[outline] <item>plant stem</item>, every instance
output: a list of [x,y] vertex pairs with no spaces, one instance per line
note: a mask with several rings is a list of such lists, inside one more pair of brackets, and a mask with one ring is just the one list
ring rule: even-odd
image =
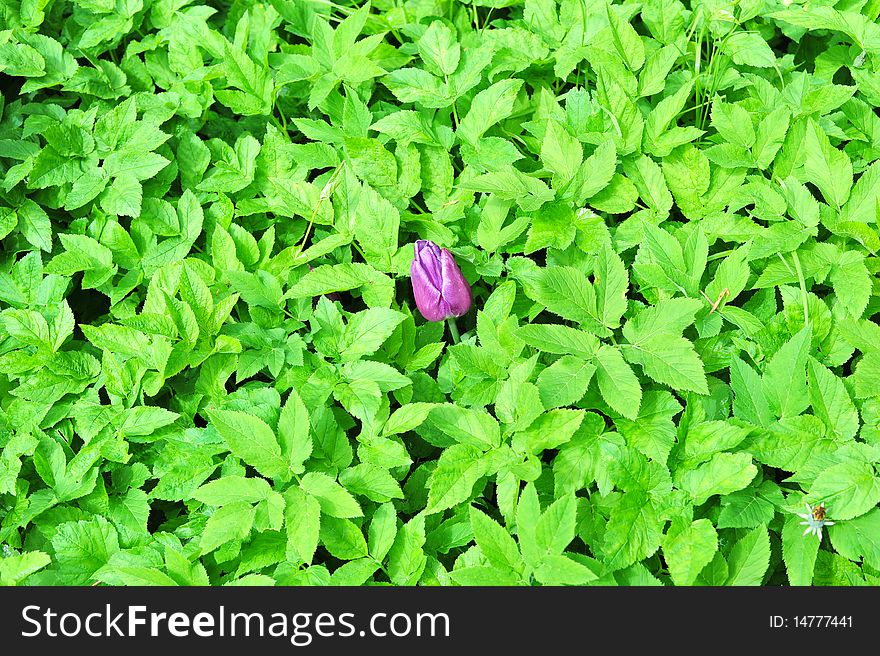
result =
[[[585,38],[587,30],[588,25],[587,18],[587,13],[586,0],[580,0],[580,7],[581,27],[582,31],[581,38],[581,47],[583,48],[585,45]],[[580,70],[577,71],[580,73]]]
[[486,17],[480,30],[480,34],[482,35],[486,28],[488,26],[491,19],[492,13],[494,11],[494,7],[490,7]]
[[[456,105],[454,101],[452,104],[452,109],[453,125],[455,130],[457,130],[460,123],[460,120],[458,115]],[[449,78],[448,74],[444,74],[445,83],[448,89],[449,82]]]
[[803,273],[797,251],[792,251],[792,257],[797,275],[802,297],[802,303],[804,314],[804,321],[806,327],[810,325],[808,306],[807,290]]
[[323,189],[321,196],[315,206],[312,214],[307,225],[306,230],[298,245],[297,252],[293,259],[298,259],[302,253],[311,231],[319,210],[323,202],[329,198],[338,183],[338,178],[343,166],[345,162],[343,161],[335,170],[328,180],[325,189],[329,190],[325,196]]
[[460,337],[454,316],[447,319],[447,324],[454,344],[460,343]]

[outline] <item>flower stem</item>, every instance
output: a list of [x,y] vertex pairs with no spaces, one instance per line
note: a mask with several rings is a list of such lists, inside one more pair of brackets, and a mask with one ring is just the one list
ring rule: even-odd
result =
[[454,344],[460,343],[460,337],[458,329],[454,317],[447,318],[447,324]]

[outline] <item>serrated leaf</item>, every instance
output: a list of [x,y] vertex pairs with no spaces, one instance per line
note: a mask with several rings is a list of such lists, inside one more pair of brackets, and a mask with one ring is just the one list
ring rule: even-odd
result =
[[770,545],[767,527],[762,525],[739,539],[733,547],[728,558],[729,575],[726,584],[740,586],[753,586],[760,585],[767,570],[770,557]]
[[807,586],[812,584],[814,568],[820,542],[812,536],[806,536],[797,516],[793,515],[786,518],[782,533],[783,559],[786,567],[789,583],[794,586]]
[[716,553],[718,544],[717,534],[714,527],[708,519],[700,519],[693,522],[688,526],[676,531],[670,530],[663,539],[663,554],[669,568],[671,578],[676,585],[692,585],[703,568],[712,560]]
[[429,490],[427,504],[427,513],[435,513],[450,508],[467,500],[472,493],[474,485],[485,474],[485,465],[480,452],[476,447],[465,444],[455,444],[445,449],[438,460],[436,467],[431,475],[428,485]]
[[274,478],[283,476],[287,469],[287,463],[282,456],[281,448],[271,428],[258,417],[239,411],[215,410],[208,413],[212,423],[229,446],[230,450],[267,477]]

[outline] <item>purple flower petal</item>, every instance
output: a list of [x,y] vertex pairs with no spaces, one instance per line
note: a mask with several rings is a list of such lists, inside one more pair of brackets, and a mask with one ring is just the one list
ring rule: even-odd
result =
[[441,321],[449,317],[462,316],[471,308],[472,296],[470,288],[460,269],[448,249],[441,248],[429,240],[418,240],[414,246],[414,257],[410,269],[413,291],[417,306],[422,315],[429,321]]
[[441,295],[448,304],[452,316],[461,316],[467,313],[472,304],[472,295],[471,290],[460,269],[449,250],[445,248],[441,250],[440,261],[442,273],[442,280]]
[[415,255],[414,262],[418,261],[421,265],[426,280],[437,289],[441,289],[442,276],[440,264],[440,260],[441,252],[439,247],[433,242],[426,240],[418,240],[415,245]]

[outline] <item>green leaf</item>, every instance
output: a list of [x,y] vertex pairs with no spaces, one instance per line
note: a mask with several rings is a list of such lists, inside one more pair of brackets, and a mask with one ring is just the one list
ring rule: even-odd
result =
[[873,278],[865,265],[865,259],[862,254],[852,251],[848,251],[842,255],[833,268],[830,277],[832,285],[835,291],[835,295],[849,315],[855,318],[861,317],[868,305],[873,289]]
[[576,500],[574,494],[566,494],[555,501],[543,511],[534,528],[534,542],[537,549],[542,555],[540,559],[546,561],[546,556],[561,555],[575,537],[576,523]]
[[740,538],[733,547],[728,558],[729,575],[725,585],[746,586],[760,586],[769,565],[770,553],[770,545],[767,527],[762,525]]
[[417,402],[406,404],[394,411],[384,424],[382,431],[383,436],[393,435],[407,432],[416,428],[422,424],[436,406],[430,403]]
[[368,379],[356,379],[345,382],[333,390],[334,396],[350,414],[363,421],[372,421],[379,409],[382,397],[381,390],[377,383]]
[[[626,197],[630,192],[628,180],[616,173],[617,161],[617,151],[613,142],[608,141],[598,145],[591,155],[582,163],[574,177],[561,194],[562,198],[566,200],[571,199],[578,204],[582,204],[588,200],[593,207],[599,208],[606,200],[610,211],[616,208],[630,206]],[[620,206],[611,201],[611,197],[619,194]]]
[[9,309],[2,313],[3,325],[8,334],[24,344],[48,349],[50,337],[48,322],[40,313],[30,310],[23,310]]
[[776,417],[796,416],[809,406],[805,370],[810,343],[809,327],[805,327],[796,334],[775,353],[766,366],[762,379],[762,389],[771,410]]
[[397,515],[394,507],[390,502],[383,504],[377,508],[372,517],[368,531],[368,548],[370,555],[378,561],[382,561],[388,553],[397,535]]
[[514,586],[520,583],[520,579],[515,574],[487,566],[470,566],[455,569],[449,574],[453,581],[459,585],[464,586]]
[[235,90],[218,90],[213,93],[217,99],[235,112],[247,116],[271,113],[274,90],[270,75],[265,67],[257,65],[248,55],[237,47],[224,41],[223,68],[227,82]]
[[320,505],[322,512],[332,517],[345,518],[363,516],[363,512],[359,504],[349,492],[328,475],[317,472],[310,472],[301,477],[300,484],[303,490],[317,499]]
[[546,184],[540,180],[508,166],[498,171],[482,174],[471,180],[461,185],[464,190],[495,194],[499,199],[514,202],[524,211],[529,212],[538,210],[541,206],[553,199],[554,194]]
[[174,586],[178,585],[172,578],[162,572],[147,567],[133,566],[116,566],[109,564],[97,572],[97,576],[106,577],[111,576],[118,579],[123,584],[129,586]]
[[288,291],[287,296],[294,298],[307,298],[355,289],[382,279],[382,276],[371,267],[360,263],[350,264],[322,265],[307,273]]
[[207,412],[211,421],[234,454],[269,478],[282,478],[288,470],[288,464],[282,455],[281,449],[271,428],[259,418],[241,411],[215,410]]
[[361,193],[358,217],[355,227],[355,236],[369,262],[381,270],[388,271],[393,268],[392,259],[398,248],[400,217],[398,210],[388,201],[371,188],[365,185]]
[[590,568],[573,559],[563,555],[548,555],[535,571],[535,577],[540,583],[551,586],[562,585],[584,585],[599,578]]
[[756,488],[749,487],[722,497],[722,508],[717,524],[717,528],[754,528],[761,524],[767,524],[772,520],[775,514],[775,507],[772,501],[765,497],[761,490],[768,484],[764,483]]
[[366,541],[359,527],[349,520],[330,517],[325,517],[321,523],[320,532],[320,538],[323,545],[331,555],[341,560],[354,560],[368,556],[368,549]]
[[388,338],[394,330],[405,318],[403,314],[394,310],[383,308],[372,308],[355,314],[351,317],[340,341],[339,349],[345,360],[356,360],[363,356],[374,353]]
[[462,119],[457,130],[457,135],[463,140],[475,146],[478,141],[489,128],[506,118],[513,112],[513,106],[523,82],[517,79],[509,79],[497,82],[476,95],[472,101],[469,111]]
[[51,563],[51,559],[48,554],[40,551],[31,551],[18,555],[14,555],[8,556],[0,560],[0,585],[5,586],[14,586],[32,574],[42,569]]
[[624,326],[623,333],[630,343],[622,347],[624,355],[630,362],[640,364],[648,376],[675,389],[681,389],[702,394],[709,393],[702,363],[691,342],[679,334],[693,319],[698,305],[682,299],[674,299],[644,310]]
[[542,269],[536,285],[534,298],[551,312],[571,321],[581,324],[584,328],[600,336],[604,336],[606,331],[601,322],[597,305],[596,292],[584,273],[572,267],[561,266]]
[[117,176],[101,195],[101,208],[108,213],[123,216],[136,217],[140,216],[143,194],[142,186],[135,175],[127,171]]
[[814,481],[806,502],[816,505],[823,502],[828,510],[829,518],[835,520],[848,520],[865,514],[880,502],[880,479],[871,465],[865,462],[846,461],[822,470]]
[[816,185],[820,190],[827,203],[840,209],[848,199],[853,182],[853,170],[851,161],[846,153],[832,146],[827,135],[817,123],[810,121],[806,131],[804,145],[804,172],[807,180]]
[[432,67],[434,72],[439,75],[449,75],[455,72],[460,60],[461,48],[456,41],[454,32],[441,21],[433,21],[418,42],[419,52],[424,62]]
[[877,392],[880,387],[880,350],[867,352],[858,363],[852,376],[855,397],[862,399],[878,395]]
[[393,499],[403,499],[404,495],[398,483],[387,470],[368,463],[362,463],[340,473],[339,478],[341,483],[352,493],[364,496],[373,501],[383,503]]
[[628,275],[623,263],[608,242],[604,242],[598,253],[594,274],[598,313],[604,326],[613,329],[619,327],[621,317],[626,310],[627,304],[626,294],[629,286]]
[[[665,463],[676,440],[676,427],[672,418],[681,411],[682,407],[669,392],[652,390],[644,393],[636,419],[631,420],[625,417],[615,420],[615,424],[630,446],[657,462]],[[689,435],[687,444],[691,444]]]
[[516,433],[511,444],[517,451],[522,450],[536,455],[547,449],[557,448],[569,440],[583,421],[584,411],[567,409],[554,409],[539,415],[525,430]]
[[552,324],[529,324],[518,329],[515,334],[525,342],[536,349],[550,353],[565,355],[569,354],[583,358],[592,359],[600,348],[599,340],[593,335],[587,332],[562,325]]
[[647,375],[657,381],[668,385],[673,388],[704,394],[709,392],[703,364],[690,341],[682,337],[665,334],[657,334],[636,343],[623,346],[623,353],[629,362],[640,364]]
[[680,483],[681,487],[689,493],[695,504],[699,505],[715,494],[727,494],[743,488],[755,477],[757,470],[749,454],[741,453],[719,453],[714,455],[709,462],[683,474]]
[[596,353],[595,362],[597,369],[596,376],[600,392],[606,403],[614,410],[625,417],[634,420],[638,415],[642,397],[642,389],[637,378],[621,354],[620,350],[603,344]]
[[703,152],[694,147],[688,146],[675,152],[663,161],[663,171],[666,182],[676,202],[685,216],[689,218],[695,218],[701,216],[703,212],[703,203],[702,196],[708,191],[711,179],[711,171],[708,159]]
[[564,406],[574,405],[583,397],[596,370],[596,366],[581,358],[565,355],[541,372],[536,381],[542,406],[548,409]]
[[661,540],[660,523],[653,502],[636,493],[624,494],[613,510],[605,532],[603,547],[608,568],[621,569],[653,554],[659,548]]
[[796,515],[790,515],[786,520],[782,532],[782,539],[783,557],[789,582],[792,586],[808,586],[812,584],[816,559],[820,545],[818,540],[811,536],[804,535],[804,531]]
[[565,182],[573,179],[580,166],[583,156],[583,149],[579,141],[572,136],[560,122],[550,120],[547,125],[541,147],[541,160],[546,168]]
[[240,476],[225,476],[225,477],[206,483],[193,492],[192,498],[212,506],[222,506],[234,503],[255,503],[268,498],[271,488],[264,479],[256,478],[247,478]]
[[319,541],[321,506],[318,500],[297,487],[291,487],[284,493],[286,504],[284,513],[287,536],[287,543],[286,552],[289,559],[299,562],[312,563]]
[[850,37],[854,43],[860,44],[864,41],[867,48],[872,35],[875,41],[877,37],[876,25],[869,22],[869,19],[853,11],[840,11],[828,6],[819,6],[805,11],[786,10],[774,12],[768,16],[811,30],[831,30],[840,32]]
[[625,61],[628,68],[632,71],[637,71],[642,67],[645,61],[645,48],[637,32],[628,22],[623,20],[617,12],[619,7],[609,4],[605,6],[612,36],[612,42],[619,56]]
[[24,43],[7,42],[0,45],[0,69],[7,75],[21,77],[40,77],[46,74],[46,62],[39,52],[34,48]]
[[48,216],[42,208],[27,198],[22,205],[17,209],[18,227],[25,238],[33,247],[48,252],[52,250],[52,233],[51,224]]
[[424,570],[427,563],[427,558],[423,549],[425,542],[425,515],[417,515],[401,527],[396,536],[389,552],[387,571],[391,581],[396,585],[415,585]]
[[525,566],[516,543],[506,530],[483,512],[471,507],[469,511],[471,525],[473,529],[476,542],[484,556],[488,559],[493,566],[502,570],[520,574]]
[[448,86],[439,79],[427,71],[416,68],[401,68],[390,73],[382,78],[382,82],[394,95],[402,103],[416,103],[428,108],[436,108],[445,107],[452,103]]
[[662,541],[663,554],[669,569],[670,576],[675,584],[681,586],[693,585],[697,577],[704,567],[710,563],[717,552],[718,544],[718,538],[715,528],[708,519],[699,519],[690,524],[671,528],[664,537]]
[[859,428],[859,414],[850,397],[842,380],[836,376],[827,368],[815,359],[810,357],[807,364],[808,380],[810,400],[814,415],[820,418],[827,427],[842,439],[849,439],[855,436]]
[[119,430],[126,436],[141,436],[153,434],[156,430],[174,423],[179,418],[179,414],[159,407],[145,406],[136,406],[128,410],[125,414],[125,418]]
[[747,429],[728,421],[712,420],[714,421],[705,421],[688,427],[683,448],[679,452],[680,459],[689,464],[707,461],[716,453],[730,450],[742,443],[749,433]]
[[278,423],[278,434],[282,455],[288,461],[288,466],[293,473],[299,474],[304,471],[304,464],[311,454],[313,449],[313,444],[310,432],[310,419],[308,411],[296,390],[292,389],[284,406],[281,411]]
[[880,163],[874,161],[860,176],[858,180],[852,188],[849,198],[842,209],[841,216],[841,221],[852,221],[866,223],[876,222],[876,210],[877,204],[880,200]]
[[480,450],[468,444],[455,444],[444,449],[428,482],[428,496],[426,513],[436,513],[452,507],[467,500],[471,496],[475,483],[485,474],[485,463],[481,458]]
[[82,585],[92,580],[93,575],[119,550],[118,535],[114,527],[100,515],[89,520],[71,521],[59,524],[51,540],[57,566],[56,581],[68,585]]
[[276,309],[282,304],[282,290],[277,278],[264,271],[260,271],[255,274],[239,271],[231,271],[227,273],[234,290],[238,292],[248,305],[270,309]]
[[398,165],[393,155],[376,139],[353,137],[345,139],[345,152],[347,160],[358,177],[370,186],[379,188],[393,186],[398,180]]
[[18,221],[17,213],[11,208],[0,208],[0,239],[4,238],[12,232],[17,227]]
[[501,437],[498,423],[489,413],[484,410],[471,409],[451,404],[442,404],[431,407],[428,417],[429,424],[459,443],[476,447],[483,451],[500,445]]
[[756,138],[750,114],[740,105],[723,102],[716,98],[712,105],[711,118],[712,124],[725,139],[730,142],[748,149],[754,145]]
[[225,505],[212,514],[206,524],[199,544],[201,553],[206,554],[211,552],[231,541],[242,541],[250,534],[255,515],[255,507],[245,502],[237,502]]
[[742,31],[738,31],[723,40],[720,49],[731,58],[736,64],[763,68],[773,67],[776,62],[776,57],[766,41],[757,33]]
[[730,370],[731,386],[735,396],[733,403],[734,414],[739,418],[754,424],[764,426],[768,425],[773,419],[770,409],[769,402],[763,388],[761,379],[753,369],[739,358],[735,356],[731,360]]
[[[875,508],[860,517],[847,521],[836,523],[828,528],[828,533],[834,548],[839,554],[853,561],[862,560],[873,568],[880,566],[880,509]],[[818,545],[818,540],[812,540]]]

